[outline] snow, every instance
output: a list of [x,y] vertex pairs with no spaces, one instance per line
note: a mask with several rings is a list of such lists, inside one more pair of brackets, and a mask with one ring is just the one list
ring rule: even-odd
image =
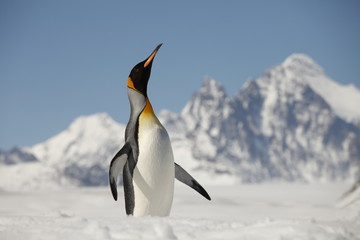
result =
[[271,116],[273,115],[270,113],[274,112],[274,107],[275,109],[276,105],[278,94],[275,88],[275,84],[271,84],[273,85],[268,86],[268,89],[267,96],[264,102],[264,109],[261,114],[262,118],[263,118],[262,125],[262,129],[264,133],[264,135],[269,136],[273,134],[272,129],[272,127],[271,127],[274,121],[275,120],[270,117]]
[[213,200],[208,202],[188,187],[181,184],[176,184],[173,208],[170,217],[146,217],[138,218],[125,216],[123,199],[121,195],[118,202],[113,201],[109,188],[88,188],[51,191],[44,191],[0,192],[0,239],[4,240],[31,239],[88,239],[256,239],[327,239],[360,239],[360,205],[351,205],[343,208],[335,207],[336,200],[350,186],[343,183],[321,184],[302,184],[269,183],[257,185],[218,186],[205,186]]
[[[88,156],[92,154],[93,156],[106,154],[107,151],[106,146],[116,143],[120,146],[123,141],[123,134],[125,130],[125,126],[116,122],[106,113],[100,113],[87,116],[81,116],[74,120],[67,129],[46,141],[33,146],[27,149],[27,151],[32,152],[40,161],[47,162],[58,163],[64,161],[70,161],[76,156],[86,155]],[[87,164],[90,160],[86,158],[82,161]],[[105,146],[105,149],[101,148]]]
[[355,122],[360,120],[360,90],[353,85],[341,85],[324,77],[309,78],[308,81],[309,85],[321,96],[322,96],[338,115],[348,121],[353,121]]
[[353,85],[342,85],[336,82],[327,76],[326,75],[321,67],[313,60],[309,56],[302,54],[291,54],[282,64],[282,66],[297,75],[302,76],[315,92],[321,96],[330,105],[337,115],[350,122],[356,122],[360,121],[360,90]]

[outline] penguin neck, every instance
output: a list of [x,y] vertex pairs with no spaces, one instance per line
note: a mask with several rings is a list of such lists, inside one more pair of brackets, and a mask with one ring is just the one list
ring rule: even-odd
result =
[[131,118],[137,118],[146,106],[146,98],[144,95],[137,91],[131,88],[128,88],[128,96],[130,104],[131,110]]
[[148,97],[143,95],[143,94],[131,88],[128,88],[128,95],[130,103],[131,109],[131,113],[130,118],[128,124],[128,128],[132,130],[135,126],[136,121],[137,122],[139,118],[146,121],[147,122],[160,123],[155,114],[152,106]]
[[129,120],[126,129],[125,136],[125,140],[128,141],[130,140],[128,139],[136,135],[135,133],[137,128],[136,125],[139,117],[146,105],[146,97],[142,94],[134,89],[130,88],[128,88],[128,97],[130,105],[130,109],[131,111]]
[[141,127],[151,127],[151,128],[155,126],[162,126],[160,122],[156,116],[153,109],[151,104],[148,98],[146,96],[146,103],[144,108],[139,117],[139,123]]
[[153,115],[155,116],[152,106],[147,96],[146,98],[146,104],[142,112],[142,114],[150,116]]

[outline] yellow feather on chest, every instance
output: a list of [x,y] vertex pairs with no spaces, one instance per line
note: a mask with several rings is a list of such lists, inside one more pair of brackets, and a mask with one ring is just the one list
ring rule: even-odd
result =
[[142,113],[141,114],[139,119],[140,127],[149,127],[152,125],[158,125],[162,126],[160,122],[156,116],[154,112],[151,104],[148,98],[146,98],[146,104]]

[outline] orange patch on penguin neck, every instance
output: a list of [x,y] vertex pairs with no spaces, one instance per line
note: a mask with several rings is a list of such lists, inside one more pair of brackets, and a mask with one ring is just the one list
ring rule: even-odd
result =
[[148,98],[146,98],[146,104],[141,114],[139,119],[141,127],[142,126],[153,126],[151,127],[157,126],[161,126],[161,124],[155,114],[151,104]]
[[136,89],[132,80],[131,77],[128,77],[127,83],[127,87],[132,89],[142,94],[138,89]]
[[132,80],[129,76],[127,82],[127,87],[134,89],[135,89],[135,88]]
[[146,104],[143,111],[143,114],[150,114],[154,115],[154,112],[151,104],[148,98],[146,98]]

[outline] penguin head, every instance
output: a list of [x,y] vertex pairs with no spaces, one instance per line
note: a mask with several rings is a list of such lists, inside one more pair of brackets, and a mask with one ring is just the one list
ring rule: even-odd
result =
[[127,83],[127,87],[135,90],[147,97],[147,86],[151,71],[152,63],[157,52],[162,45],[162,43],[155,48],[155,49],[148,58],[134,66],[129,75]]

